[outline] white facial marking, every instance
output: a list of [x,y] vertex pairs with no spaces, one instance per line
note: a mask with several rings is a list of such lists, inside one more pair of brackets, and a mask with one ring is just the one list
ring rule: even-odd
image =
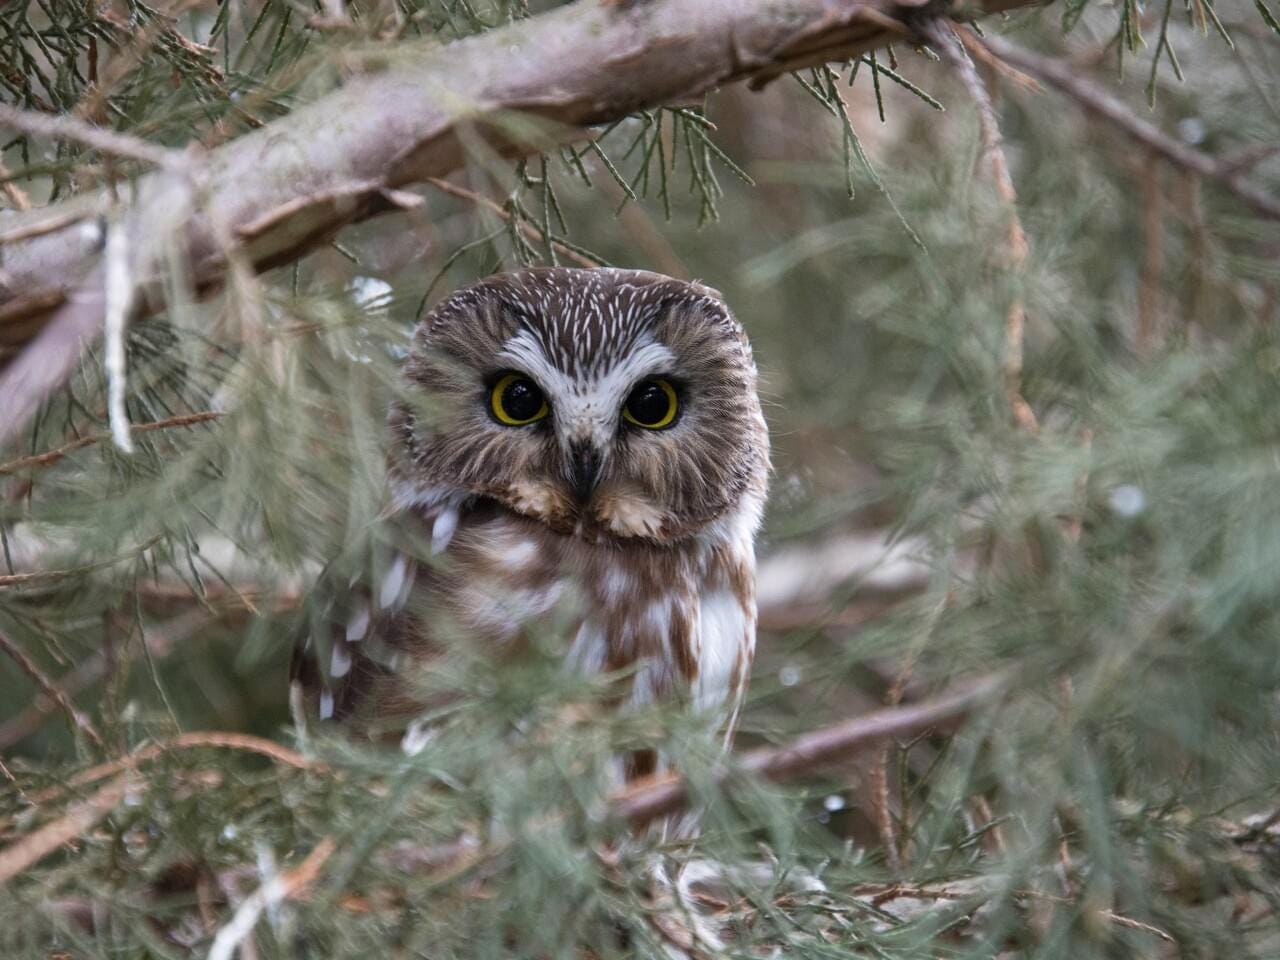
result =
[[565,373],[547,357],[542,343],[530,330],[522,330],[508,341],[499,355],[499,362],[521,370],[533,378],[547,395],[552,405],[557,433],[563,445],[570,439],[591,440],[603,449],[607,448],[616,430],[623,402],[635,383],[647,376],[671,369],[676,360],[668,348],[645,335],[639,336],[615,363],[605,368],[593,367],[574,377]]

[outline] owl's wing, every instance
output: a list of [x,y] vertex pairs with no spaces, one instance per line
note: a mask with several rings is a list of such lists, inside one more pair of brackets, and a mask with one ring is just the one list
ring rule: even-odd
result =
[[410,595],[427,581],[432,556],[443,553],[456,529],[462,503],[444,501],[404,507],[383,517],[367,535],[332,559],[319,575],[292,626],[291,694],[295,707],[324,721],[349,719],[383,678],[390,677],[397,647],[413,626],[408,608]]

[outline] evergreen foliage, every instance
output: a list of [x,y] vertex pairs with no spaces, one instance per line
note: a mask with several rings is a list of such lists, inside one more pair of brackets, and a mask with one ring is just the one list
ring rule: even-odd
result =
[[[996,101],[1017,211],[996,190],[978,111],[947,51],[906,44],[780,79],[758,94],[734,88],[602,126],[593,140],[513,163],[476,142],[459,177],[420,189],[425,204],[353,227],[306,258],[258,277],[232,270],[225,290],[200,301],[176,278],[162,312],[127,331],[127,403],[134,453],[113,444],[101,346],[0,461],[0,949],[9,958],[229,957],[238,917],[267,899],[240,957],[650,957],[721,954],[687,942],[690,930],[715,931],[730,957],[1274,957],[1280,954],[1280,339],[1280,231],[1227,181],[1280,192],[1280,9],[1273,1],[1069,3],[981,27],[1071,64],[1137,115],[1218,161],[1221,178],[1199,178],[1013,70],[977,61]],[[998,677],[1001,691],[954,724],[771,785],[719,763],[680,712],[612,710],[618,677],[583,679],[562,670],[567,639],[552,627],[504,662],[459,643],[434,682],[453,696],[402,745],[356,741],[291,714],[286,681],[292,635],[322,600],[308,589],[326,562],[362,563],[380,547],[386,412],[409,331],[425,303],[492,270],[547,263],[638,266],[697,277],[720,289],[749,330],[762,371],[777,468],[762,555],[760,648],[737,754],[898,702],[916,702],[973,677]],[[343,82],[347,63],[417,34],[449,42],[544,10],[517,0],[408,0],[314,6],[289,0],[149,5],[37,0],[0,6],[0,86],[5,104],[79,117],[168,146],[222,143]],[[5,133],[0,158],[5,204],[42,204],[114,182],[123,195],[142,165],[73,143]],[[658,829],[629,830],[607,797],[611,757],[638,746],[661,745],[687,780],[703,829],[692,843],[665,843]],[[707,868],[688,905],[653,878],[657,862]],[[1010,361],[1010,316],[1025,313],[1020,363]],[[1025,258],[1010,248],[1011,214],[1029,237]],[[13,860],[43,835],[53,844],[29,865]]]

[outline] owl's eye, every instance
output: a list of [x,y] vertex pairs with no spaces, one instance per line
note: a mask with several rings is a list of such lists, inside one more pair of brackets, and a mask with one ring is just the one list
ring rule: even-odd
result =
[[549,407],[542,390],[529,377],[516,373],[507,373],[499,378],[492,388],[490,399],[490,407],[494,417],[502,424],[510,426],[523,426],[542,419],[548,415]]
[[671,426],[675,421],[679,407],[677,394],[674,386],[667,380],[660,377],[642,381],[634,387],[626,399],[623,409],[623,418],[629,422],[648,429],[657,430]]

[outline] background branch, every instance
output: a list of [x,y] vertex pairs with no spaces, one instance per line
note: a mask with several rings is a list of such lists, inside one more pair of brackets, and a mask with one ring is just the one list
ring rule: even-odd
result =
[[[967,716],[974,707],[993,698],[1003,686],[1003,678],[991,676],[950,690],[934,699],[916,704],[883,709],[851,719],[840,724],[810,732],[781,747],[760,749],[746,753],[738,761],[736,769],[775,781],[789,779],[858,753],[892,738],[913,736],[934,728],[952,727]],[[638,826],[683,808],[690,802],[686,782],[673,778],[652,782],[643,782],[615,798],[611,805],[611,814]]]
[[1280,219],[1280,200],[1245,180],[1242,167],[1231,158],[1218,159],[1162,132],[1159,128],[1135,114],[1121,101],[1094,83],[1079,75],[1077,68],[1066,62],[1045,57],[1014,45],[997,36],[988,35],[981,41],[995,57],[1070,96],[1088,113],[1110,123],[1154,153],[1202,177],[1216,181],[1258,214],[1271,219]]

